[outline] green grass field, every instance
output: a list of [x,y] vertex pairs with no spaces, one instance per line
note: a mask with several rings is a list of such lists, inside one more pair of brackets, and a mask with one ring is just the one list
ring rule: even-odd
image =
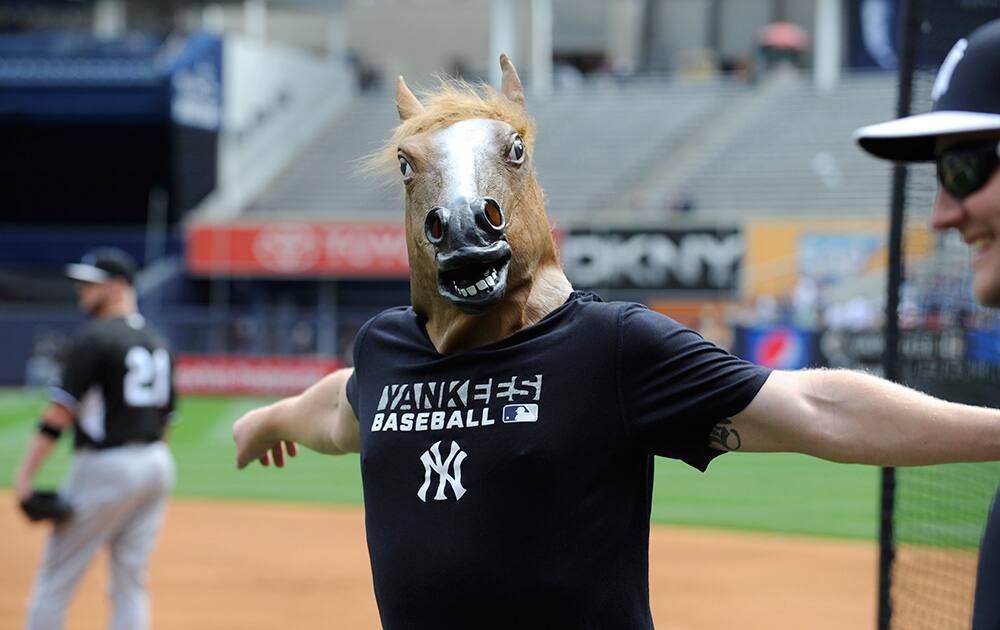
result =
[[[652,520],[661,523],[874,540],[877,531],[878,471],[875,467],[835,464],[799,455],[781,454],[731,454],[718,458],[705,475],[677,461],[657,459]],[[186,396],[179,407],[182,420],[171,432],[170,443],[178,463],[177,496],[331,503],[361,505],[362,497],[357,455],[333,457],[304,452],[283,470],[255,466],[237,472],[229,427],[242,413],[268,400],[264,399]],[[948,500],[961,495],[962,509],[932,505],[918,526],[900,530],[915,541],[935,543],[943,528],[955,533],[948,546],[973,546],[978,544],[979,533],[1000,467],[985,470],[940,466],[953,474],[934,474],[935,492]],[[9,486],[45,399],[44,391],[0,390],[0,485]],[[39,485],[57,485],[70,460],[69,440],[65,438],[39,475]],[[970,491],[969,475],[983,476],[991,482]]]

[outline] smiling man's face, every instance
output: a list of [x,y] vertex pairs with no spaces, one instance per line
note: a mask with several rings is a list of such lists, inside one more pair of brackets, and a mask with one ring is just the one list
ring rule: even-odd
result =
[[[1000,307],[1000,168],[994,170],[985,185],[963,199],[958,199],[939,185],[932,216],[932,224],[936,230],[956,229],[971,249],[971,262],[974,275],[973,292],[977,300],[986,306]],[[959,141],[967,141],[969,136],[942,138],[938,146],[943,150]],[[1000,142],[1000,133],[992,137]]]

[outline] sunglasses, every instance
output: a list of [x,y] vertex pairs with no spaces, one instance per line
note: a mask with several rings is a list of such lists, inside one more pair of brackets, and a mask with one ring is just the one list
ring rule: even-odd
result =
[[957,199],[964,199],[982,188],[990,179],[1000,163],[1000,143],[995,138],[990,140],[962,143],[950,146],[939,154],[936,160],[938,179],[943,189]]

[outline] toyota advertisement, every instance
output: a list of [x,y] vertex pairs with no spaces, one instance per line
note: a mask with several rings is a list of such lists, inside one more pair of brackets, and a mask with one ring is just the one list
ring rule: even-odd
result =
[[403,223],[372,223],[330,222],[326,223],[240,222],[221,225],[198,224],[190,228],[188,234],[187,263],[189,271],[196,275],[214,275],[330,277],[406,278],[409,271]]

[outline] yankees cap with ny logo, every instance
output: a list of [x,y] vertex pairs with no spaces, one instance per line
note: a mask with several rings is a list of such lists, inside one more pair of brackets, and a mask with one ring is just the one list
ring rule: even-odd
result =
[[968,36],[956,42],[940,67],[931,93],[934,103],[932,111],[860,128],[854,134],[854,138],[864,150],[880,158],[896,161],[934,161],[937,138],[944,135],[995,131],[1000,135],[1000,18],[979,27]]

